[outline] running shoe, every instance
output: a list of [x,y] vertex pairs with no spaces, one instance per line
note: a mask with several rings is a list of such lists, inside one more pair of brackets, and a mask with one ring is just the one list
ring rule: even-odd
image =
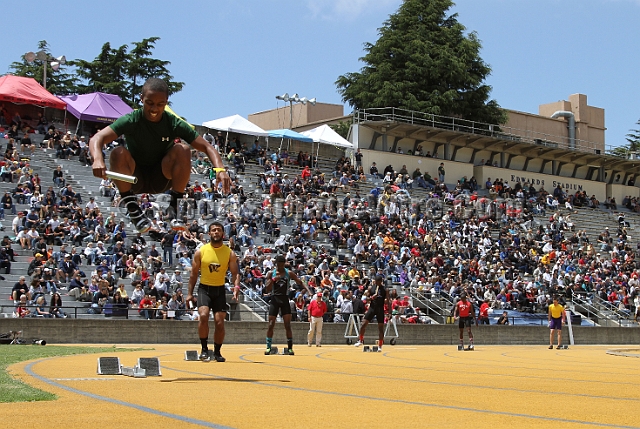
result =
[[473,345],[469,345],[467,349],[468,351],[472,351],[474,350],[474,346]]
[[224,362],[227,360],[219,354],[215,354],[214,353],[213,358],[216,362]]
[[264,353],[266,355],[271,355],[271,349],[272,351],[271,347],[267,347]]
[[362,342],[358,340],[354,345],[356,347],[362,346],[363,344]]
[[285,348],[283,352],[284,355],[289,355],[293,356],[294,354],[294,353],[293,349],[289,348]]
[[211,356],[210,356],[208,351],[202,350],[199,356],[199,359],[204,362],[208,362],[211,360]]
[[172,230],[177,231],[185,231],[187,230],[187,226],[181,221],[177,219],[173,219],[170,223],[171,227]]

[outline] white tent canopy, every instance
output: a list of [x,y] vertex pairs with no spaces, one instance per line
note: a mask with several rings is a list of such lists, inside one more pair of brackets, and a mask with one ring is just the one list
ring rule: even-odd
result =
[[313,129],[306,131],[300,133],[303,135],[309,137],[316,143],[327,144],[345,148],[348,149],[353,149],[353,144],[336,133],[332,128],[325,124]]
[[221,131],[238,133],[240,134],[256,136],[267,136],[268,133],[256,125],[239,115],[235,115],[201,123],[204,127]]

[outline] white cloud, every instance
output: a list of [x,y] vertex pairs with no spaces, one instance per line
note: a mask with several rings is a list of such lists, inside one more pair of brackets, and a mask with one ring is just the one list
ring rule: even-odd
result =
[[[307,4],[313,16],[327,19],[353,20],[368,10],[385,8],[389,10],[389,6],[394,4],[399,5],[402,0],[307,0]],[[391,13],[395,12],[395,9],[388,12]]]

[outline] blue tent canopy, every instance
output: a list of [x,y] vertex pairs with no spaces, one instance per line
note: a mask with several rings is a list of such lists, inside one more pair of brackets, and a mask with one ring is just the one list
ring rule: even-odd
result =
[[294,131],[287,129],[279,129],[267,131],[269,137],[278,138],[289,139],[296,140],[304,142],[313,142],[312,138],[303,135]]

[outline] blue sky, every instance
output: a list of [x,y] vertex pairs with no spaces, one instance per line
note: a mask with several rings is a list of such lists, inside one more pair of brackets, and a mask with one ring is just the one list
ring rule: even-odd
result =
[[[157,0],[153,2],[114,0],[104,3],[69,0],[44,1],[31,0],[28,9],[33,12],[30,18],[23,16],[4,32],[1,51],[0,74],[8,72],[8,66],[26,52],[36,50],[38,40],[48,40],[53,55],[92,60],[106,41],[115,47],[151,36],[160,36],[154,56],[171,62],[170,69],[175,78],[186,83],[184,90],[171,98],[174,110],[196,124],[237,113],[244,115],[284,105],[274,96],[288,92],[330,103],[342,103],[333,83],[340,74],[360,70],[363,42],[376,42],[378,29],[386,18],[397,10],[401,0],[187,0],[177,1]],[[482,57],[493,69],[487,83],[493,86],[492,96],[505,108],[537,113],[538,105],[563,99],[574,93],[587,93],[589,104],[606,109],[606,145],[616,146],[626,143],[624,137],[640,118],[638,71],[640,67],[640,0],[458,0],[452,10],[469,31],[476,31],[483,44]]]

